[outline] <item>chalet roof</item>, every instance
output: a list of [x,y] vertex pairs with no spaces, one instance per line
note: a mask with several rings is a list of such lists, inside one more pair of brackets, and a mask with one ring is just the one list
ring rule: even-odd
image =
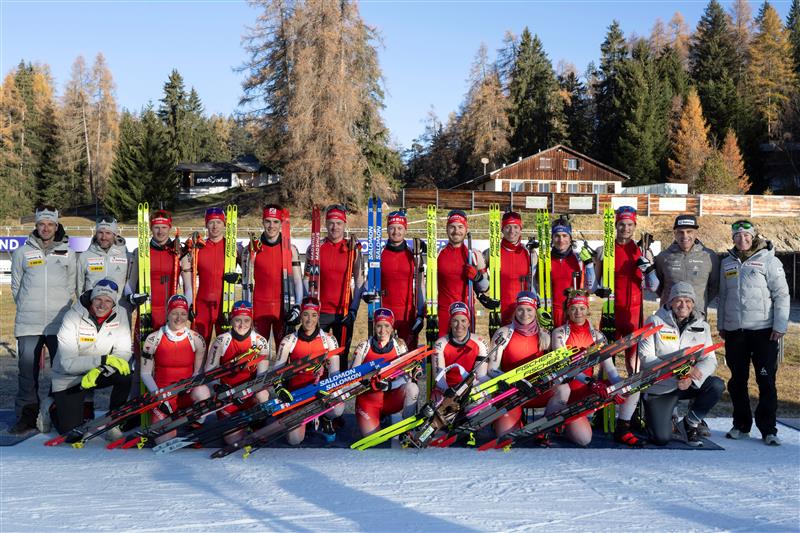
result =
[[509,164],[483,175],[461,183],[450,189],[462,188],[467,185],[475,186],[480,185],[488,181],[498,178],[497,174],[502,172],[509,168],[522,163],[530,159],[540,157],[550,152],[556,151],[560,149],[576,157],[590,162],[595,165],[602,168],[611,173],[618,175],[622,181],[630,179],[630,176],[611,166],[594,159],[563,144],[558,144],[551,147]]
[[229,162],[201,162],[195,163],[183,162],[177,163],[176,170],[180,172],[239,172],[256,173],[262,171],[269,171],[268,167],[264,166],[254,155],[249,154],[240,156]]

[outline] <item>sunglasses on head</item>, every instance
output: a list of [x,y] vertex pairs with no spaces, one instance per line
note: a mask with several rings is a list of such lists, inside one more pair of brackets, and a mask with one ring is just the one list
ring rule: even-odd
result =
[[95,286],[106,286],[110,288],[114,291],[119,291],[117,283],[110,279],[104,279],[97,282]]
[[115,217],[111,216],[104,216],[99,218],[95,221],[98,223],[115,224],[117,223],[117,219]]
[[732,224],[732,230],[736,231],[740,229],[743,229],[748,230],[753,228],[754,226],[755,225],[748,221],[737,221]]
[[213,208],[208,208],[206,211],[206,215],[215,214],[223,215],[224,213],[223,209],[218,207],[211,207]]
[[636,208],[635,208],[631,206],[622,206],[617,209],[617,214],[627,213],[631,213],[636,214],[637,212]]

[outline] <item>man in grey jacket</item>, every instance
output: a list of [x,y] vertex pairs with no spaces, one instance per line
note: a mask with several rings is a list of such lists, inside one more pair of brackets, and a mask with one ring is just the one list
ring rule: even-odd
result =
[[96,225],[95,234],[87,250],[80,254],[78,258],[78,277],[77,281],[78,295],[94,287],[97,282],[102,279],[111,279],[119,286],[118,302],[122,297],[122,293],[128,279],[132,258],[126,247],[125,239],[119,236],[118,224],[116,219],[109,216],[98,218]]
[[[724,385],[721,379],[713,375],[718,364],[713,351],[702,356],[685,377],[679,379],[672,377],[659,382],[647,389],[644,400],[646,422],[650,436],[650,442],[660,446],[666,445],[670,441],[672,433],[672,414],[678,400],[691,399],[691,406],[683,421],[688,445],[703,446],[697,426],[723,395]],[[640,342],[638,354],[644,371],[653,366],[663,358],[681,349],[701,344],[709,346],[713,343],[709,325],[695,309],[696,296],[692,286],[685,282],[677,282],[672,286],[667,303],[646,320],[646,324],[662,325],[661,329],[655,335]]]
[[728,389],[733,405],[733,426],[726,436],[733,439],[748,438],[753,421],[748,392],[749,367],[752,360],[759,390],[759,401],[755,411],[755,422],[766,445],[780,445],[776,429],[777,392],[775,381],[780,341],[787,331],[790,308],[790,299],[786,277],[781,262],[775,256],[772,244],[758,236],[754,224],[747,220],[741,220],[732,224],[734,246],[722,261],[720,276],[720,295],[718,317],[718,329],[725,342],[727,364],[731,371]]
[[23,433],[35,427],[39,409],[39,373],[43,347],[47,346],[51,364],[58,348],[57,335],[63,316],[69,308],[76,292],[76,254],[68,247],[68,240],[63,227],[58,220],[58,211],[51,207],[41,207],[35,211],[35,229],[28,238],[25,244],[12,253],[11,290],[16,305],[15,332],[19,361],[18,390],[15,402],[15,410],[18,420],[8,432]]
[[672,286],[679,281],[687,282],[692,285],[697,298],[695,309],[707,317],[707,305],[717,296],[719,284],[719,259],[714,251],[704,246],[698,238],[699,226],[695,215],[679,215],[674,222],[673,232],[675,240],[671,245],[660,253],[655,259],[656,274],[659,282],[658,294],[664,303],[664,299],[670,294]]

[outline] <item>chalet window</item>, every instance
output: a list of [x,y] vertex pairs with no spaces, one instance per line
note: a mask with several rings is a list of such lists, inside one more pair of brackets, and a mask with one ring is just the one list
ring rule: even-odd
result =
[[513,192],[520,192],[524,191],[524,182],[511,182],[510,185],[510,191]]
[[601,194],[607,192],[607,188],[605,184],[593,184],[593,192],[596,194]]
[[538,159],[538,166],[537,168],[541,170],[547,170],[552,169],[552,162],[551,158],[545,158],[543,157]]
[[550,183],[544,182],[539,182],[538,185],[538,192],[550,192]]
[[576,171],[580,170],[580,161],[575,158],[567,158],[563,160],[563,169],[570,171]]
[[567,186],[567,192],[570,193],[575,193],[579,192],[578,183],[568,183]]
[[592,185],[589,183],[579,183],[579,187],[578,188],[580,193],[591,193],[592,191]]
[[615,194],[615,187],[614,183],[608,183],[607,186],[607,192],[611,194]]

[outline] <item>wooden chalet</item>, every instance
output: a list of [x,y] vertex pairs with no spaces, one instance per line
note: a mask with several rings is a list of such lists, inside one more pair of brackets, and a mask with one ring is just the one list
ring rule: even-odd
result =
[[623,182],[629,179],[628,175],[612,167],[561,144],[559,144],[511,164],[505,164],[500,168],[481,176],[462,183],[452,188],[457,189],[479,190],[501,192],[570,193],[617,194],[621,192]]
[[264,185],[277,181],[277,176],[254,156],[250,155],[243,155],[230,162],[217,162],[179,163],[176,167],[176,171],[181,174],[180,187],[178,198],[183,199],[222,192],[233,187],[252,187]]

